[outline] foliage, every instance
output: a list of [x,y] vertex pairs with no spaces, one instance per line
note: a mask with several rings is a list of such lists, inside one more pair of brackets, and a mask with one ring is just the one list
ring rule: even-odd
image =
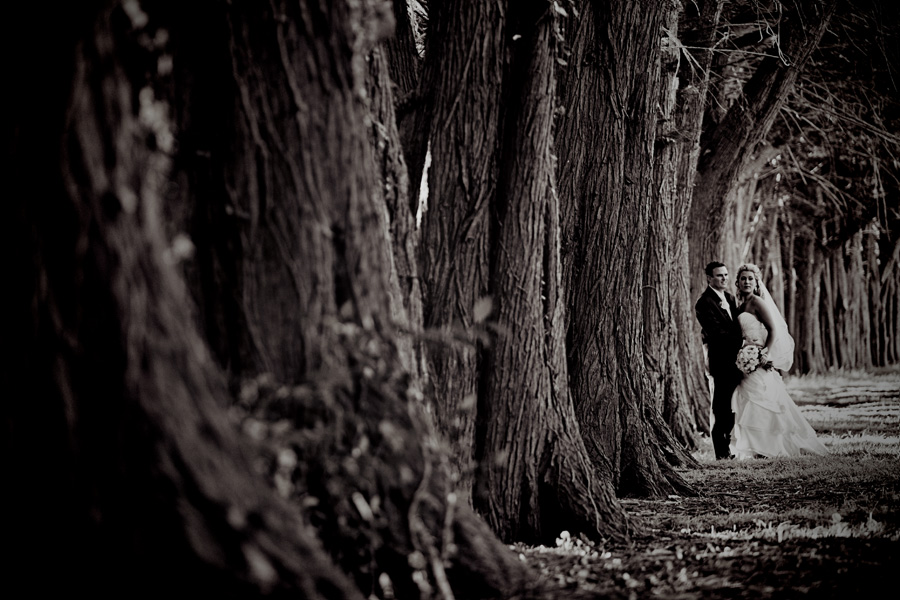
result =
[[874,219],[883,228],[896,228],[900,207],[900,166],[894,158],[900,149],[900,100],[897,75],[900,64],[897,41],[900,30],[896,8],[869,2],[846,2],[834,17],[833,24],[773,129],[769,139],[782,153],[764,169],[764,176],[775,175],[791,209],[806,219],[798,219],[810,236],[819,236],[823,245],[836,246]]
[[449,522],[456,502],[453,494],[439,488],[440,478],[432,475],[441,469],[435,440],[416,436],[426,430],[412,405],[418,402],[416,390],[410,389],[408,380],[391,367],[392,351],[376,336],[350,323],[332,325],[352,358],[347,368],[327,373],[307,384],[287,386],[264,374],[244,382],[231,414],[260,453],[257,467],[268,477],[276,493],[294,502],[320,534],[326,548],[346,572],[354,574],[360,590],[379,591],[381,595],[415,593],[424,598],[434,594],[434,587],[447,586],[443,565],[451,563],[457,550],[450,529],[443,529],[443,538],[435,541],[428,532],[435,522]]
[[348,364],[316,375],[302,384],[286,385],[265,374],[243,381],[230,415],[257,453],[255,466],[267,478],[273,490],[295,506],[318,533],[324,547],[346,573],[352,574],[358,588],[373,598],[454,598],[493,598],[522,592],[532,583],[524,565],[518,563],[450,487],[446,448],[431,432],[421,411],[422,397],[405,372],[396,368],[395,348],[372,331],[350,323],[332,323],[340,344],[348,352]]
[[[752,178],[763,183],[758,201],[766,211],[775,212],[786,209],[794,213],[793,224],[799,233],[834,248],[874,220],[876,227],[893,232],[888,241],[896,240],[900,207],[900,164],[894,158],[900,150],[900,42],[900,19],[896,5],[870,0],[845,0],[839,3],[828,31],[793,90],[758,155],[773,148],[775,157],[753,166]],[[782,3],[734,2],[726,11],[721,29],[720,58],[711,83],[715,102],[711,116],[724,109],[721,103],[739,102],[742,88],[753,73],[765,48],[777,45]],[[786,65],[791,57],[783,56]]]

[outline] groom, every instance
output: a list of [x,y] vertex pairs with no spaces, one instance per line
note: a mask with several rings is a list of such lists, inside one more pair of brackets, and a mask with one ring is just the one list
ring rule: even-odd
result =
[[742,331],[737,319],[738,313],[734,296],[726,291],[728,280],[728,269],[723,263],[714,261],[707,265],[705,271],[709,286],[695,303],[695,314],[702,328],[702,338],[707,347],[708,369],[714,383],[714,390],[712,404],[714,423],[712,430],[712,438],[716,459],[732,458],[729,447],[731,432],[734,425],[734,414],[731,408],[731,397],[743,375],[734,362],[742,345]]

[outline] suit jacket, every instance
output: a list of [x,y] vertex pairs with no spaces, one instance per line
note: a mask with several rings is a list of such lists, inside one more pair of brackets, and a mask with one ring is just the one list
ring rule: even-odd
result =
[[738,312],[734,297],[728,291],[724,294],[729,305],[733,319],[729,316],[727,311],[720,306],[721,298],[708,286],[706,290],[695,303],[695,314],[702,327],[704,341],[708,347],[708,354],[709,372],[714,377],[725,374],[736,369],[735,360],[743,342],[741,328],[737,318]]

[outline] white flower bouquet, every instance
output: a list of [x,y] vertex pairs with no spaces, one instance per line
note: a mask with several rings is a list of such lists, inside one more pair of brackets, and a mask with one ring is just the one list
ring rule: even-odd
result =
[[768,352],[764,347],[754,344],[746,344],[739,351],[736,361],[736,365],[744,374],[748,374],[759,368],[768,370],[773,368],[772,362],[768,358]]

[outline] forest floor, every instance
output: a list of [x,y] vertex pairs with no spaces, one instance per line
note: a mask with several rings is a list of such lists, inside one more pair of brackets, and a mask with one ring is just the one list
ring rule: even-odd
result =
[[626,499],[622,501],[637,530],[628,543],[590,543],[562,532],[555,547],[514,546],[522,559],[540,570],[546,583],[556,589],[549,597],[580,599],[617,598],[715,599],[720,598],[869,598],[896,597],[896,579],[900,571],[900,372],[787,378],[789,391],[830,452],[824,457],[714,461],[708,437],[694,454],[701,467],[681,470],[682,475],[700,491],[697,497],[670,496],[662,500]]

